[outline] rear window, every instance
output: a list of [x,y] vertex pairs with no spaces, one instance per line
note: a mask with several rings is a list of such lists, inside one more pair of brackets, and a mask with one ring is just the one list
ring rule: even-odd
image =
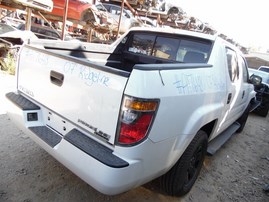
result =
[[128,51],[132,53],[150,56],[167,60],[170,60],[178,62],[189,63],[206,63],[209,57],[212,45],[212,42],[208,40],[199,39],[191,37],[185,37],[177,36],[179,37],[163,36],[152,35],[140,33],[135,33],[132,38],[130,44],[129,42]]

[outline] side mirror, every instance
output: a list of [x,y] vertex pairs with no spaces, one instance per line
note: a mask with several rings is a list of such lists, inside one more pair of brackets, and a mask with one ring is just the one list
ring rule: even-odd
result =
[[252,74],[250,77],[250,81],[253,85],[257,86],[261,84],[262,82],[262,77],[258,76],[259,75]]

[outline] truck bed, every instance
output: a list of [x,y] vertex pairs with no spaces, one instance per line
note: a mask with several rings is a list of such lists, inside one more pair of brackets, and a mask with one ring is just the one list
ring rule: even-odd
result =
[[121,70],[127,72],[131,72],[136,64],[166,64],[175,63],[180,64],[180,62],[159,58],[143,55],[138,55],[122,49],[120,45],[118,46],[112,46],[114,45],[108,46],[107,44],[85,43],[78,43],[63,41],[54,41],[38,39],[30,42],[30,45],[41,47],[50,52],[64,56],[71,56],[74,58],[79,59],[86,62],[93,62],[98,65],[109,67],[117,70]]

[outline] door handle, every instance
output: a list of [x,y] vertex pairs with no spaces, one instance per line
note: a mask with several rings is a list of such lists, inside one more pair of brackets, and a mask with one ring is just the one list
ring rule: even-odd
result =
[[245,93],[245,89],[242,94],[242,98],[243,100]]
[[58,72],[52,70],[50,73],[50,81],[54,84],[58,86],[62,86],[64,79],[64,75]]
[[229,104],[231,100],[232,96],[232,93],[229,93],[228,95],[227,104]]

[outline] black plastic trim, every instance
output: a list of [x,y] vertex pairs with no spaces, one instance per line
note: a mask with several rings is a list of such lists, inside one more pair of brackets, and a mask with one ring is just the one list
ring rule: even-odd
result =
[[165,64],[138,64],[134,66],[134,69],[142,70],[146,71],[159,70],[172,70],[185,69],[189,69],[206,68],[211,68],[214,66],[210,64],[198,63],[167,63]]
[[6,94],[6,97],[20,108],[20,109],[25,110],[40,110],[40,107],[37,105],[33,103],[26,98],[21,95],[17,94],[13,92],[10,92]]
[[110,167],[117,168],[121,168],[129,166],[129,163],[122,159],[114,155],[112,150],[97,142],[86,136],[86,135],[79,131],[75,129],[73,129],[63,137],[66,140],[86,153],[102,163]]
[[38,126],[36,127],[29,127],[29,131],[30,130],[49,145],[52,147],[56,146],[61,141],[62,137],[52,130],[45,126]]
[[130,72],[128,72],[120,70],[110,67],[102,65],[95,64],[95,63],[78,58],[68,56],[50,51],[44,49],[33,47],[34,46],[25,45],[24,48],[32,49],[33,50],[49,55],[60,58],[66,60],[71,61],[75,63],[91,67],[92,68],[106,72],[115,74],[120,76],[127,77],[127,79],[130,75]]

